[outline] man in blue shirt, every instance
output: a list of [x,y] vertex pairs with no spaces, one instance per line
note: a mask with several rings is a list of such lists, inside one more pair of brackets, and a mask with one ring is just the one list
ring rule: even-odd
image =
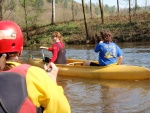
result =
[[102,41],[96,45],[94,50],[97,54],[99,51],[99,64],[91,63],[90,62],[90,66],[96,66],[100,65],[101,66],[105,66],[109,65],[114,64],[120,65],[122,62],[123,56],[122,58],[123,53],[119,46],[118,46],[114,43],[112,41],[112,34],[110,33],[111,32],[106,30],[101,32],[101,37],[103,41],[102,43]]

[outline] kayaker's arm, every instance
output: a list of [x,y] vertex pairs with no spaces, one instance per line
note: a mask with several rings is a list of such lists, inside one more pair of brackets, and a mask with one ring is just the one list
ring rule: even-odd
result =
[[124,56],[119,56],[118,59],[117,65],[120,65],[122,63],[123,57]]
[[53,45],[52,49],[53,47],[53,55],[50,62],[53,62],[53,64],[56,60],[58,56],[59,48],[55,45]]
[[97,44],[94,49],[94,50],[96,53],[100,51],[99,48],[99,44]]
[[48,47],[40,46],[40,49],[47,49],[48,51]]

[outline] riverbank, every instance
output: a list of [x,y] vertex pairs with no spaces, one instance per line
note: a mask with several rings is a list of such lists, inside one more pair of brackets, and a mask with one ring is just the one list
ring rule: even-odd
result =
[[[144,14],[136,15],[132,17],[132,21],[130,23],[127,16],[113,16],[105,17],[105,23],[103,24],[101,24],[100,18],[90,19],[87,20],[87,24],[89,37],[89,43],[97,43],[99,36],[100,31],[104,29],[107,29],[111,31],[113,35],[113,39],[116,41],[121,42],[139,42],[150,41],[150,29],[149,31],[150,25],[150,20],[149,18],[150,14],[148,13]],[[37,44],[47,44],[52,43],[51,40],[51,33],[54,31],[59,31],[63,36],[64,42],[68,44],[85,44],[87,41],[87,39],[83,20],[79,20],[81,21],[75,21],[60,23],[55,24],[57,25],[47,25],[38,27],[36,26],[33,27],[28,30],[29,32],[30,40],[25,40],[25,45],[27,46]]]

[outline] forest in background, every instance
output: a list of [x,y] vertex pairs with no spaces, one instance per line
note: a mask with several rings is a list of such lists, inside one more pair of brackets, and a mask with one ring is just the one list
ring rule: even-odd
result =
[[[116,0],[117,7],[113,6],[109,6],[109,4],[103,5],[102,1],[99,0],[99,4],[95,4],[90,0],[91,3],[85,4],[83,0],[81,4],[76,2],[73,0],[6,0],[0,0],[0,20],[10,20],[14,21],[21,26],[22,30],[24,31],[25,37],[28,42],[31,40],[29,44],[34,43],[41,43],[50,42],[48,38],[50,36],[51,32],[55,30],[59,31],[64,35],[65,41],[69,43],[75,41],[83,43],[86,42],[87,36],[91,40],[95,41],[98,36],[101,29],[108,29],[113,30],[114,37],[118,38],[122,37],[126,39],[132,38],[133,34],[138,35],[134,32],[139,28],[145,31],[142,32],[148,32],[147,30],[150,24],[149,14],[150,8],[147,4],[148,0],[142,0],[145,2],[145,6],[139,6],[136,0]],[[122,1],[126,1],[130,6],[122,9],[118,7],[118,2]],[[128,31],[133,31],[132,33],[128,33],[120,34],[119,33],[120,27],[123,28],[129,27]],[[41,39],[46,40],[42,42]],[[124,41],[122,38],[120,41]],[[83,8],[84,10],[86,12],[83,12]],[[130,3],[132,3],[132,7]],[[149,38],[149,34],[147,37]],[[53,22],[54,19],[54,24]],[[88,36],[87,34],[88,31]]]

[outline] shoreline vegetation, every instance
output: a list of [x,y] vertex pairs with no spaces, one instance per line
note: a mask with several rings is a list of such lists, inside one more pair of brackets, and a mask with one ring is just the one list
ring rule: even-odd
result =
[[65,43],[68,44],[84,44],[88,43],[92,44],[100,42],[99,41],[99,34],[101,30],[106,29],[110,30],[112,32],[114,41],[121,42],[143,42],[150,41],[150,13],[141,13],[143,14],[132,15],[132,22],[128,22],[128,15],[124,16],[111,16],[105,17],[105,24],[101,24],[101,20],[98,18],[88,19],[87,25],[88,25],[89,40],[87,42],[85,28],[84,24],[84,20],[75,21],[71,21],[59,23],[57,23],[54,25],[49,24],[49,25],[42,26],[36,27],[36,26],[28,28],[29,33],[32,38],[30,40],[26,41],[25,42],[25,46],[40,44],[51,44],[51,36],[50,34],[54,31],[59,31],[62,35]]
[[[113,0],[117,4],[114,6],[109,6],[112,4],[103,4],[103,2],[97,0],[97,3],[93,3],[93,0],[88,3],[85,3],[84,0],[80,3],[73,0],[0,0],[0,20],[10,20],[16,22],[21,28],[23,32],[25,39],[25,46],[51,44],[51,35],[53,31],[58,31],[63,35],[64,43],[69,44],[94,44],[99,42],[100,31],[105,29],[110,30],[113,35],[114,41],[121,42],[139,42],[150,41],[150,8],[149,4],[147,0],[143,0],[143,3],[145,3],[145,6],[140,6],[138,1],[128,0]],[[124,8],[119,7],[122,3],[126,4]]]

